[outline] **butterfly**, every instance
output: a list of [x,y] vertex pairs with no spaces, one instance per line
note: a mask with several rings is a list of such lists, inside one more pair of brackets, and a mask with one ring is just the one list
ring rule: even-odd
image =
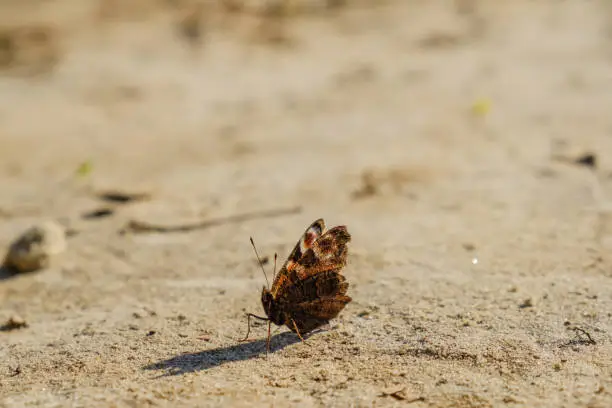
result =
[[[324,325],[337,316],[352,299],[346,295],[349,284],[341,273],[347,262],[348,247],[351,237],[345,226],[337,226],[327,230],[323,219],[318,219],[308,227],[277,274],[273,272],[273,282],[271,287],[263,287],[261,297],[263,308],[267,317],[263,317],[247,312],[248,326],[247,335],[241,341],[247,341],[250,331],[250,321],[251,317],[268,322],[268,333],[265,350],[270,351],[270,332],[272,323],[278,326],[285,325],[303,341],[302,335],[310,332]],[[252,237],[252,245],[267,282],[267,277]],[[276,269],[277,256],[275,253],[274,272]]]

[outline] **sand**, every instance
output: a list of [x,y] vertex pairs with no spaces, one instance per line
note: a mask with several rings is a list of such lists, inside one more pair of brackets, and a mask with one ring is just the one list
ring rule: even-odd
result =
[[[265,11],[255,1],[242,9],[210,4],[200,8],[187,1],[29,1],[0,3],[0,243],[5,249],[23,229],[53,219],[69,227],[67,247],[45,270],[14,276],[4,272],[0,281],[0,323],[19,316],[27,326],[0,330],[0,407],[262,406],[559,407],[612,407],[612,227],[608,221],[612,197],[612,8],[607,0],[516,1],[349,1],[332,5],[299,2]],[[246,332],[245,312],[263,313],[259,295],[265,282],[248,241],[252,235],[262,256],[285,258],[308,224],[321,216],[329,226],[346,225],[352,237],[346,274],[353,300],[328,327],[309,336],[304,344],[284,326],[273,331],[273,352],[265,356],[266,325],[253,326],[252,342],[238,343]],[[190,231],[136,232],[125,228],[130,221],[168,226],[218,220]],[[96,195],[107,190],[147,195],[128,203],[109,203]],[[596,155],[595,168],[572,162],[588,152]],[[223,218],[260,211],[281,212],[271,217]]]

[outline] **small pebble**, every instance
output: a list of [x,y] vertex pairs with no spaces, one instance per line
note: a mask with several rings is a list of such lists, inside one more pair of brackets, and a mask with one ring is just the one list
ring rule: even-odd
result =
[[31,227],[22,233],[10,246],[3,263],[4,267],[16,273],[23,273],[30,272],[45,268],[49,266],[51,257],[64,251],[66,247],[65,228],[56,222],[49,221]]
[[463,243],[462,245],[465,250],[470,252],[475,250],[476,248],[474,244],[473,243],[465,242],[467,243]]

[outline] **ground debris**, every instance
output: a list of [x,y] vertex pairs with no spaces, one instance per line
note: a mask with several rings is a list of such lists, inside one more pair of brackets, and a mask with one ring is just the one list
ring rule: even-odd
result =
[[406,387],[399,389],[386,389],[381,391],[380,397],[390,397],[395,399],[395,400],[408,402],[409,403],[421,401],[425,401],[425,398],[421,396],[414,396],[413,394],[406,390]]
[[239,214],[230,216],[206,220],[190,224],[170,225],[157,225],[135,220],[130,220],[119,232],[120,234],[133,233],[162,233],[187,232],[199,229],[204,229],[219,225],[244,222],[252,219],[269,218],[300,213],[302,207],[293,207],[291,208],[284,208]]
[[95,195],[100,199],[100,200],[113,203],[124,204],[139,201],[143,201],[151,199],[151,194],[142,192],[134,193],[117,190],[109,190],[107,191],[100,192]]
[[25,320],[22,317],[18,316],[12,316],[1,326],[0,327],[0,331],[6,332],[20,329],[25,328],[29,326]]

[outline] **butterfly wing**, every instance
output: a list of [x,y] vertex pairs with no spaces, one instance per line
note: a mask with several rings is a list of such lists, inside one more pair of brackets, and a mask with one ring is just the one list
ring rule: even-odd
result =
[[286,325],[295,332],[294,321],[300,333],[304,334],[314,330],[328,323],[332,319],[336,317],[340,312],[352,299],[348,296],[334,296],[336,297],[322,298],[301,305],[299,310],[294,311],[293,321]]
[[339,226],[331,229],[316,239],[312,246],[305,251],[288,273],[288,278],[292,284],[285,289],[286,299],[293,299],[287,306],[287,326],[294,332],[296,326],[300,333],[307,333],[325,324],[331,319],[336,317],[339,313],[352,299],[346,295],[349,284],[341,273],[347,262],[348,249],[347,245],[351,238],[345,226]]
[[292,284],[294,280],[290,279],[289,272],[293,270],[305,253],[310,249],[317,240],[325,231],[325,224],[323,219],[318,219],[309,226],[299,240],[283,265],[276,275],[272,284],[271,291],[272,295],[276,298],[278,294],[283,292],[288,286]]
[[344,276],[339,273],[339,269],[325,271],[308,277],[297,285],[292,286],[291,290],[297,298],[301,298],[299,303],[292,304],[287,313],[290,318],[286,325],[295,332],[294,321],[300,333],[307,333],[325,324],[331,319],[335,318],[339,313],[352,299],[346,295],[349,285]]
[[325,232],[315,240],[313,244],[303,252],[302,256],[294,262],[289,270],[290,276],[294,274],[294,280],[303,280],[309,277],[326,271],[335,270],[339,272],[346,264],[348,252],[347,244],[351,241],[351,237],[345,226],[337,226]]
[[341,272],[346,264],[348,251],[347,245],[352,239],[345,226],[338,226],[326,231],[324,219],[317,219],[306,230],[275,277],[271,290],[272,295],[279,306],[283,311],[285,323],[293,332],[296,328],[301,333],[307,333],[323,325],[336,316],[352,299],[346,295],[349,285]]

